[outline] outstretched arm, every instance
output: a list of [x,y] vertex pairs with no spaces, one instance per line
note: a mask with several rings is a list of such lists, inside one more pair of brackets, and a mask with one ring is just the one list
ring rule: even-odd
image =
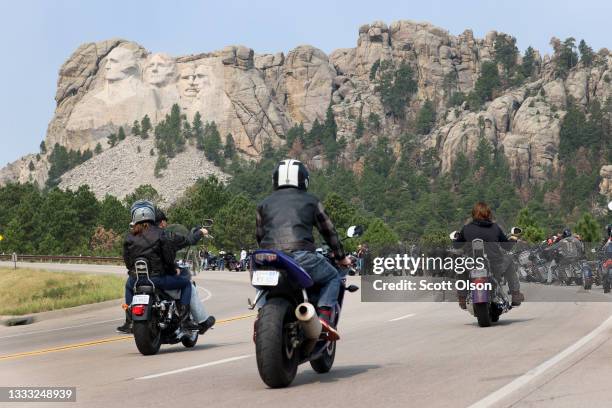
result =
[[264,233],[263,228],[263,220],[261,215],[261,211],[260,207],[258,207],[256,213],[256,239],[259,246],[263,237]]
[[341,260],[345,258],[345,253],[344,251],[336,230],[331,220],[327,214],[321,202],[318,202],[317,205],[315,215],[316,226],[326,242],[330,247],[334,254],[336,260]]

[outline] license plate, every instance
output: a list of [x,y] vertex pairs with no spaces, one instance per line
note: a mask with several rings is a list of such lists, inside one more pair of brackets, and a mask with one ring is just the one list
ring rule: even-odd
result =
[[485,269],[475,269],[470,272],[470,277],[473,278],[482,278],[487,277],[487,270]]
[[274,270],[257,270],[259,271],[254,271],[252,279],[252,285],[257,286],[275,286],[278,284],[279,276],[279,272]]
[[133,297],[132,304],[148,304],[149,302],[149,295],[136,295]]

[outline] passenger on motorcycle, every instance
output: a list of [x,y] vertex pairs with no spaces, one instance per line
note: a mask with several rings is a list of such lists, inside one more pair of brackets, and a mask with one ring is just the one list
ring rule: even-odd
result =
[[[512,296],[512,306],[519,306],[524,299],[524,295],[520,291],[520,284],[513,260],[509,254],[505,253],[504,249],[510,249],[511,244],[505,244],[503,250],[498,243],[508,243],[510,242],[500,226],[492,221],[492,212],[489,206],[483,202],[477,202],[472,209],[472,221],[464,226],[459,233],[456,242],[468,243],[475,239],[482,239],[485,243],[485,252],[490,263],[493,274],[498,277],[505,276]],[[466,309],[466,291],[458,291],[458,300],[459,304],[462,309]]]
[[[134,286],[136,282],[135,267],[135,261],[140,258],[148,260],[149,277],[156,286],[162,289],[181,289],[179,304],[182,327],[187,330],[195,330],[201,328],[190,319],[191,281],[180,276],[175,264],[176,249],[187,239],[182,236],[166,232],[156,224],[156,212],[155,207],[150,201],[140,200],[134,203],[131,208],[131,214],[132,220],[131,229],[124,241],[123,248],[123,257],[129,276],[125,288],[125,304],[129,306],[132,302]],[[123,326],[117,327],[118,331],[129,333],[131,329],[130,313],[126,309],[126,321]],[[209,232],[203,228],[195,233],[198,240]]]
[[328,331],[330,337],[339,338],[338,332],[333,328],[331,323],[332,309],[338,300],[341,278],[336,268],[322,255],[317,253],[312,229],[316,227],[333,252],[335,261],[342,266],[348,266],[352,263],[345,254],[337,233],[321,202],[313,195],[306,191],[309,184],[309,173],[305,166],[297,160],[287,159],[280,162],[273,173],[273,186],[275,191],[258,205],[256,217],[256,237],[260,248],[281,250],[293,257],[311,277],[320,290],[318,305],[318,314],[324,329]]
[[[193,287],[191,293],[190,306],[191,314],[199,326],[199,334],[203,334],[215,324],[216,320],[214,316],[208,315],[199,296],[198,291]],[[202,229],[194,229],[190,234],[185,235],[175,232],[171,232],[165,231],[167,235],[171,237],[170,242],[175,246],[175,253],[182,249],[196,244],[202,237]],[[165,229],[168,225],[168,221],[166,215],[160,208],[156,208],[156,223],[160,228]],[[203,235],[207,235],[208,231]]]

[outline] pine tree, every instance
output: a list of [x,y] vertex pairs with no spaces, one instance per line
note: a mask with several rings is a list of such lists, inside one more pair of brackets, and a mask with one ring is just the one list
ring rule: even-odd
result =
[[111,133],[107,138],[108,139],[107,143],[109,144],[111,148],[115,146],[117,142],[117,136],[115,133]]
[[518,49],[516,46],[516,40],[514,37],[504,34],[500,33],[496,38],[494,46],[495,50],[495,61],[503,66],[505,71],[506,75],[510,74],[516,64],[516,60],[518,53]]
[[533,75],[535,66],[535,51],[530,45],[525,51],[522,61],[521,67],[521,71],[525,78],[529,78]]
[[417,133],[421,135],[425,135],[429,133],[433,127],[435,120],[436,115],[435,110],[434,104],[430,100],[426,100],[425,102],[419,111],[417,116],[415,125]]
[[134,136],[139,136],[141,135],[141,131],[140,124],[136,119],[133,123],[132,129],[131,130],[131,134]]
[[97,155],[101,153],[102,151],[102,147],[100,143],[98,142],[96,146],[95,145],[94,153]]
[[357,122],[356,126],[355,135],[355,139],[359,139],[363,136],[365,131],[365,126],[362,117],[360,116]]
[[32,161],[30,161],[28,167],[30,172],[31,172],[35,170],[35,167]]
[[580,53],[580,61],[587,67],[591,66],[593,61],[594,54],[592,48],[586,44],[586,43],[583,38],[579,44],[578,49]]
[[221,157],[220,153],[222,149],[222,144],[220,135],[215,122],[214,121],[206,124],[204,131],[204,140],[203,147],[204,153],[207,158],[212,161],[217,165],[221,164]]
[[40,146],[40,152],[41,154],[45,154],[47,153],[47,149],[46,146],[45,141],[41,141]]
[[152,129],[152,125],[150,119],[146,114],[141,121],[141,132],[140,134],[141,138],[146,139],[149,137],[149,133]]
[[121,126],[118,131],[117,137],[118,141],[122,141],[125,140],[126,136],[125,132],[123,127]]
[[192,133],[196,141],[196,145],[199,150],[204,150],[204,130],[202,120],[199,111],[195,113],[194,118],[192,124]]
[[236,149],[234,139],[231,133],[227,133],[229,134],[226,137],[226,141],[224,149],[224,157],[231,160],[235,158],[236,153]]

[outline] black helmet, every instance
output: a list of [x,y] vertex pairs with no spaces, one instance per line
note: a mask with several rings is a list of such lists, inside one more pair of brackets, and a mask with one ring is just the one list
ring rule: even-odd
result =
[[156,207],[155,212],[155,223],[158,224],[162,222],[163,221],[167,221],[167,218],[164,212],[158,207]]
[[285,159],[278,164],[273,173],[273,185],[274,189],[284,188],[288,187],[297,188],[304,190],[307,190],[309,183],[309,173],[307,169],[300,161],[293,159]]
[[565,238],[570,237],[572,234],[571,230],[569,228],[565,228],[563,231],[562,235],[564,239]]

